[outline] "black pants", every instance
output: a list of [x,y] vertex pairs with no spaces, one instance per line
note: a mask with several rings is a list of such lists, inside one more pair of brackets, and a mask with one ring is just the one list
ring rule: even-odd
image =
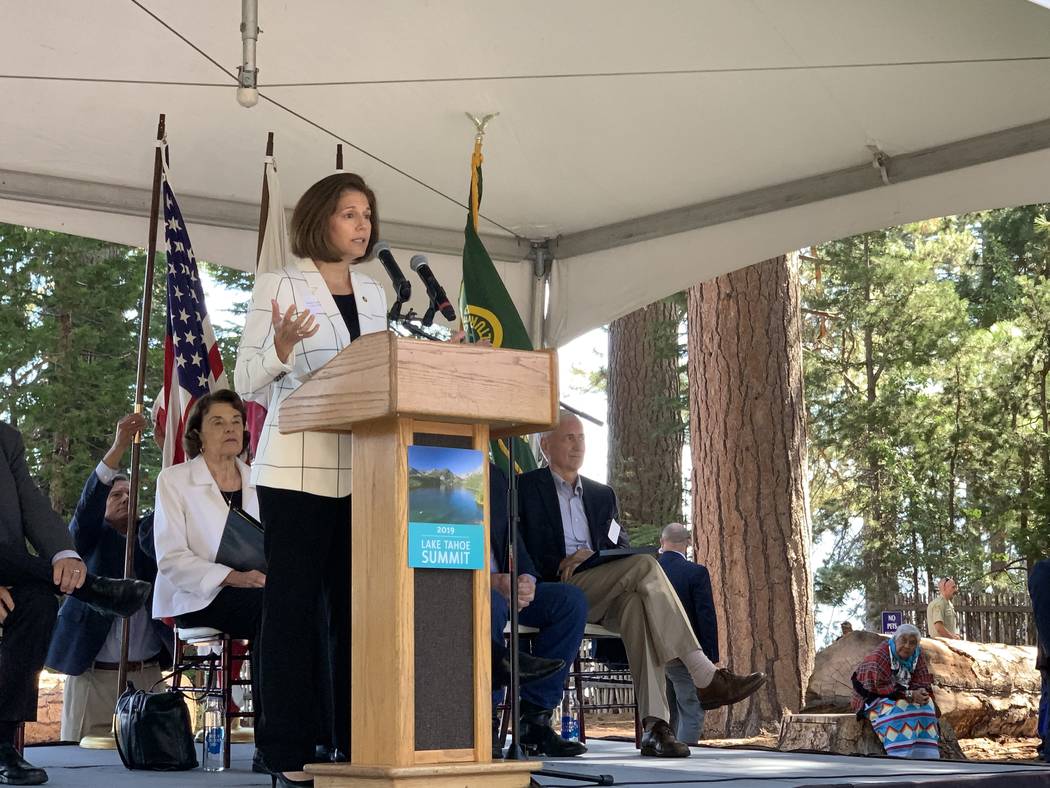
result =
[[[259,650],[260,686],[263,713],[256,729],[256,742],[268,767],[276,771],[293,771],[312,761],[318,732],[316,703],[325,692],[325,668],[330,665],[334,698],[334,745],[350,754],[350,498],[327,498],[297,491],[258,487],[261,519],[265,527],[265,549],[268,567]],[[330,623],[331,649],[322,637],[318,623],[326,612]]]
[[0,544],[0,585],[9,587],[15,606],[2,624],[3,633],[0,637],[0,722],[32,721],[36,719],[37,711],[39,673],[43,668],[58,610],[57,589],[53,584],[51,563],[44,558],[32,556],[19,545]]
[[175,617],[178,627],[209,627],[221,630],[235,638],[251,639],[250,664],[252,687],[253,710],[257,718],[261,716],[261,699],[258,680],[259,668],[257,656],[265,589],[223,587],[213,601],[205,608]]

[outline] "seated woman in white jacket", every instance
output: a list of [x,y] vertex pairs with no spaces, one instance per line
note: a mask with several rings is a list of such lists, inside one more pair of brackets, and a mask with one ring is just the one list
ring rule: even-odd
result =
[[[238,638],[256,639],[261,622],[266,575],[258,570],[242,571],[214,562],[230,508],[235,507],[258,519],[259,507],[255,486],[249,481],[250,467],[239,459],[246,445],[245,408],[239,396],[231,390],[220,390],[201,397],[192,408],[186,424],[184,446],[188,461],[164,469],[157,478],[154,536],[158,568],[154,596],[153,613],[156,618],[173,617],[179,627],[213,627]],[[253,660],[252,679],[257,673]]]

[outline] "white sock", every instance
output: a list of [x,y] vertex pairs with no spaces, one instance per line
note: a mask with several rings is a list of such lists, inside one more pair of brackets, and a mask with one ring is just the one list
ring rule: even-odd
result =
[[704,688],[710,685],[713,680],[716,670],[714,665],[700,648],[683,656],[679,658],[686,667],[695,685],[699,688]]

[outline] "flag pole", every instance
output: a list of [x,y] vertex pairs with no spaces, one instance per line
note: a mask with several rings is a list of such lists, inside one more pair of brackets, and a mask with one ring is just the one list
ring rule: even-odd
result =
[[[134,412],[139,415],[144,412],[144,393],[152,301],[158,218],[163,149],[165,137],[165,116],[162,112],[159,116],[155,148],[154,167],[148,236],[146,267],[140,313],[140,330],[137,365]],[[124,568],[124,578],[134,577],[134,559],[137,540],[137,517],[141,451],[141,432],[135,434],[132,449],[128,513]],[[122,623],[120,659],[118,667],[118,696],[126,687],[129,645],[130,617],[124,617]]]
[[260,260],[262,248],[266,228],[269,205],[269,192],[267,180],[267,172],[266,165],[272,157],[274,152],[274,132],[269,132],[267,138],[261,194],[259,226],[257,237],[257,246],[256,269]]

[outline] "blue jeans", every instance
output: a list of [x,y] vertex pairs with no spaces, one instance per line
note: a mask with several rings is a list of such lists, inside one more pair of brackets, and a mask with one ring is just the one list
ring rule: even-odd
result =
[[[587,604],[583,592],[576,587],[561,583],[538,583],[534,601],[519,612],[519,624],[538,628],[539,632],[534,639],[531,653],[536,656],[563,660],[565,664],[562,670],[549,677],[523,684],[520,691],[521,699],[544,709],[553,709],[560,704],[567,675],[580,647],[587,616]],[[501,595],[493,590],[491,602],[491,623],[493,640],[502,643],[504,629],[509,619],[509,602]]]
[[[1050,651],[1050,559],[1043,559],[1035,564],[1028,580],[1028,589],[1032,601],[1034,618],[1039,641],[1044,651]],[[1038,732],[1042,740],[1040,747],[1041,758],[1045,761],[1050,757],[1050,739],[1047,720],[1048,692],[1049,689],[1046,672],[1041,671],[1042,679],[1042,690],[1038,723]]]
[[705,712],[701,706],[693,680],[686,667],[680,659],[675,659],[665,665],[667,700],[671,718],[668,722],[675,731],[676,737],[682,742],[689,744],[697,744],[702,736]]

